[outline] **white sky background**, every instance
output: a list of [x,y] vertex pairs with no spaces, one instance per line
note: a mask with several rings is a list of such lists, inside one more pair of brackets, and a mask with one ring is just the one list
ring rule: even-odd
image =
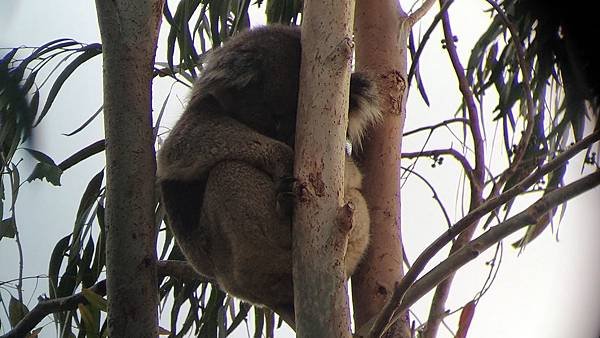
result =
[[[570,202],[556,241],[555,234],[547,231],[521,254],[510,246],[515,236],[505,242],[501,269],[492,287],[479,303],[469,333],[469,337],[578,338],[600,338],[600,223],[597,212],[600,190],[596,189]],[[49,255],[57,241],[71,231],[80,197],[89,179],[103,168],[103,156],[95,156],[63,174],[61,188],[39,181],[22,186],[17,207],[18,224],[24,250],[25,276],[46,274]],[[42,1],[28,0],[17,1],[0,0],[0,20],[3,24],[0,47],[37,46],[54,39],[68,37],[83,42],[100,42],[93,1],[67,0]],[[79,149],[103,137],[102,118],[98,119],[83,132],[72,137],[59,135],[74,130],[101,106],[101,60],[96,57],[75,72],[63,87],[49,114],[37,130],[33,147],[47,153],[58,163]],[[406,131],[451,117],[461,101],[446,52],[441,48],[439,27],[421,59],[421,71],[432,107],[424,106],[414,84],[409,98]],[[446,225],[426,186],[412,176],[403,189],[403,237],[411,261],[435,238],[445,229]],[[487,26],[489,15],[482,12],[487,6],[484,1],[458,0],[451,8],[451,20],[464,66],[472,45]],[[493,257],[492,249],[458,272],[446,308],[454,310],[469,301],[480,290],[487,275],[486,261]],[[421,160],[420,172],[430,178],[447,205],[456,200],[460,172],[447,157],[442,167],[430,168],[427,160]],[[12,240],[4,239],[0,242],[0,282],[17,277],[18,262],[16,246]],[[175,86],[177,95],[172,95],[166,123],[170,126],[181,111],[186,95],[183,86]],[[25,284],[25,296],[31,298],[27,306],[33,307],[39,294],[47,292],[47,281],[41,278],[37,287],[34,281]],[[158,112],[169,89],[170,80],[158,80],[154,88],[154,109]],[[421,320],[426,320],[431,294],[412,307]],[[423,139],[409,137],[404,140],[404,151],[415,151],[421,148]],[[30,173],[31,164],[26,160],[20,168],[22,178]],[[569,172],[571,178],[578,173],[581,162],[574,160]],[[41,337],[53,337],[56,333],[51,325],[42,331]],[[160,45],[156,60],[165,61],[165,45]],[[461,217],[460,209],[449,209],[450,216],[454,221]],[[0,319],[5,330],[8,323],[5,314],[0,309]],[[451,327],[456,328],[457,314],[448,319]],[[439,337],[451,337],[447,330],[441,328]],[[431,149],[439,145],[432,141],[428,144]],[[5,301],[8,295],[5,290],[0,290]],[[452,146],[460,150],[459,143],[455,141]],[[239,337],[247,336],[243,329]],[[290,335],[279,333],[279,338]]]

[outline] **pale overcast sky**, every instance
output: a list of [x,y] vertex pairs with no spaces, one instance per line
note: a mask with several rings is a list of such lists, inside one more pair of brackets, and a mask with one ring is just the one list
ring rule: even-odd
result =
[[[468,337],[501,338],[509,337],[524,338],[596,338],[600,336],[600,222],[597,214],[600,191],[596,189],[570,202],[556,242],[556,233],[546,232],[520,254],[509,245],[518,235],[505,242],[501,269],[492,287],[479,303]],[[103,166],[103,156],[96,156],[63,174],[61,187],[53,187],[39,181],[22,186],[17,207],[18,224],[25,253],[25,276],[46,274],[49,255],[56,242],[71,231],[80,196],[86,184]],[[0,20],[3,24],[0,47],[37,46],[54,39],[68,37],[86,43],[100,42],[93,1],[69,0],[39,1],[31,0],[0,0]],[[50,155],[58,163],[85,145],[103,138],[102,119],[98,118],[85,132],[72,137],[60,135],[75,129],[101,106],[101,58],[97,57],[75,73],[62,89],[48,116],[37,131],[34,146]],[[447,118],[455,111],[460,99],[445,51],[440,48],[439,28],[421,60],[421,70],[431,103],[430,107],[425,106],[414,89],[408,104],[407,130]],[[445,223],[431,199],[431,193],[417,179],[411,179],[403,188],[403,237],[411,260],[445,229]],[[488,14],[482,12],[487,8],[485,1],[458,0],[452,8],[451,16],[463,63],[467,61],[469,50],[487,24]],[[493,257],[492,249],[457,273],[447,305],[447,309],[454,310],[469,301],[480,290],[487,275],[485,263]],[[439,187],[443,201],[455,202],[460,173],[448,158],[442,168],[428,169],[423,165],[423,173],[432,177],[432,183]],[[16,278],[18,263],[15,242],[5,239],[0,242],[0,281]],[[170,125],[176,119],[186,98],[186,90],[176,86],[176,95],[172,98],[166,122]],[[38,285],[32,280],[25,285],[29,308],[34,306],[38,295],[47,291],[47,281],[41,278]],[[155,111],[159,110],[171,83],[167,79],[155,84]],[[426,320],[431,294],[412,307],[421,320]],[[403,149],[410,152],[421,148],[423,140],[406,138]],[[54,327],[50,325],[43,330],[40,337],[55,337]],[[21,169],[23,178],[31,171],[31,163],[24,163]],[[458,220],[461,212],[449,209],[451,219]],[[456,328],[457,314],[447,319],[451,327]],[[159,49],[157,60],[165,61],[163,44]],[[0,310],[3,330],[8,326],[6,315]],[[570,176],[576,175],[581,166],[575,165],[569,171]],[[441,327],[439,337],[452,337],[448,331]],[[289,331],[277,333],[279,337],[292,336]],[[5,301],[9,298],[6,290],[0,290]],[[246,337],[245,328],[236,337]]]

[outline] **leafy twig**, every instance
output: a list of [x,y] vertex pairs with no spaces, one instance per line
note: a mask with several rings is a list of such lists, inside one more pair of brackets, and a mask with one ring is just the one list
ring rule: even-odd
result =
[[[24,337],[30,332],[48,315],[52,313],[77,309],[79,304],[89,304],[82,291],[70,296],[52,299],[44,298],[40,297],[38,303],[15,327],[5,334],[0,337],[1,338],[13,338]],[[159,276],[168,276],[187,281],[200,281],[213,283],[215,282],[196,273],[188,263],[181,261],[158,261],[157,266]],[[101,296],[106,296],[106,280],[102,280],[93,285],[89,290]]]

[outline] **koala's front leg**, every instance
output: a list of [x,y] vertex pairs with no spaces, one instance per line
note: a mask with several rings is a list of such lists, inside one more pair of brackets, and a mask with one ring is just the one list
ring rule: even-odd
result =
[[274,181],[292,175],[293,165],[293,149],[287,145],[283,143],[263,135],[230,117],[222,114],[215,106],[214,110],[210,109],[201,111],[186,111],[174,128],[159,153],[157,174],[160,180],[170,179],[172,180],[191,181],[205,178],[209,170],[217,164],[224,161],[240,161],[251,165],[269,174]]

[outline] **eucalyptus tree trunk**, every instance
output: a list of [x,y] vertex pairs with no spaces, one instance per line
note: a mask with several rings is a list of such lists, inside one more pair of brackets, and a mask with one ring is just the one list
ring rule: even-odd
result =
[[157,307],[158,301],[156,270],[156,230],[154,226],[155,188],[155,157],[153,147],[151,89],[154,59],[163,4],[163,0],[97,0],[96,4],[103,48],[104,121],[105,127],[107,188],[106,193],[107,265],[108,325],[110,337],[156,337],[158,333]]
[[352,0],[327,2],[307,0],[303,12],[302,37],[302,57],[295,157],[296,166],[294,176],[298,179],[297,188],[298,203],[294,215],[293,239],[294,261],[294,284],[297,337],[351,337],[347,286],[344,269],[344,257],[347,245],[348,231],[338,220],[343,201],[344,148],[348,105],[349,74],[352,56],[352,24],[354,5]]
[[[400,184],[400,164],[402,135],[406,114],[407,80],[407,48],[408,36],[413,25],[431,8],[433,1],[428,0],[410,16],[405,13],[397,0],[370,1],[366,0],[357,0],[356,7],[355,37],[356,47],[356,68],[360,71],[367,71],[375,76],[380,91],[381,107],[385,120],[369,133],[370,138],[366,144],[364,162],[362,166],[365,177],[363,184],[363,193],[369,206],[371,221],[371,237],[369,249],[358,270],[352,278],[355,323],[358,328],[362,327],[379,313],[389,299],[396,285],[404,277],[403,264],[403,247],[401,233]],[[408,318],[405,313],[400,321],[396,323],[385,333],[385,337],[410,337]]]

